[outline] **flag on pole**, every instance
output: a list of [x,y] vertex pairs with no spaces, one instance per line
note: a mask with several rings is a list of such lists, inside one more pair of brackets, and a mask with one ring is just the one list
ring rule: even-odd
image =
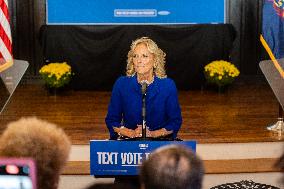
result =
[[12,40],[10,26],[10,20],[8,6],[8,0],[0,0],[0,72],[1,72],[13,65],[12,46]]
[[260,37],[261,42],[268,53],[274,65],[277,69],[283,78],[284,78],[284,73],[283,69],[278,62],[277,58],[278,59],[284,58],[284,0],[263,0],[263,6],[262,27],[262,34]]

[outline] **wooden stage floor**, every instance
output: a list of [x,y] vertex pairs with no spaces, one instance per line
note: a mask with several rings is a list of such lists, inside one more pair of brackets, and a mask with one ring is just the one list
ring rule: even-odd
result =
[[[179,99],[182,110],[183,124],[178,137],[185,140],[195,140],[199,143],[228,143],[251,142],[271,142],[284,141],[283,136],[279,136],[266,130],[266,126],[272,123],[275,123],[278,116],[278,103],[272,91],[263,78],[253,79],[241,79],[229,88],[227,92],[220,94],[217,92],[209,90],[201,90],[179,91]],[[66,91],[62,94],[54,96],[48,94],[43,85],[24,82],[19,85],[7,106],[0,116],[0,132],[2,132],[8,122],[18,119],[23,116],[35,116],[55,123],[61,126],[71,138],[73,144],[89,144],[89,140],[94,139],[107,139],[109,135],[104,121],[111,92],[93,91]]]

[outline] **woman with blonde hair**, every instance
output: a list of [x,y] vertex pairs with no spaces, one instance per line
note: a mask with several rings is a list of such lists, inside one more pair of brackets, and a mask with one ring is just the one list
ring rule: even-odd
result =
[[113,87],[112,94],[108,109],[108,113],[106,117],[106,124],[109,130],[111,139],[116,139],[118,135],[131,138],[142,136],[142,95],[141,88],[143,83],[147,83],[146,100],[146,115],[147,137],[157,138],[172,134],[172,138],[176,137],[182,122],[180,107],[178,101],[177,90],[174,81],[168,78],[167,77],[165,69],[165,59],[166,55],[157,45],[154,41],[147,37],[142,37],[132,42],[128,55],[126,71],[126,76],[118,78]]

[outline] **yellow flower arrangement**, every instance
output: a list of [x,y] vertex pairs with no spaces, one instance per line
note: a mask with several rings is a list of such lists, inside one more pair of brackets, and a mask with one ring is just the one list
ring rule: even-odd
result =
[[240,72],[236,67],[236,66],[229,62],[222,60],[217,60],[219,61],[214,61],[208,64],[204,67],[204,71],[205,77],[209,83],[215,84],[219,86],[224,86],[232,83],[237,76],[239,76]]
[[46,86],[52,88],[59,88],[64,86],[69,83],[73,74],[71,70],[71,66],[66,63],[67,62],[59,63],[55,62],[57,63],[50,63],[46,65],[43,66],[39,71],[40,74],[45,82]]

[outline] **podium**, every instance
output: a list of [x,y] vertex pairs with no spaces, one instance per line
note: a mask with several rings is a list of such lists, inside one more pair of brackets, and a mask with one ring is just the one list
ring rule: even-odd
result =
[[160,147],[167,145],[180,145],[185,146],[192,149],[192,151],[196,151],[196,141],[150,141],[144,140],[136,141],[114,140],[90,140],[90,173],[96,177],[105,177],[128,176],[135,176],[139,174],[139,167],[143,161],[147,158],[152,151]]
[[284,58],[277,60],[278,64],[276,64],[272,61],[270,60],[260,61],[259,65],[265,77],[273,91],[279,103],[279,112],[278,121],[274,124],[271,126],[267,127],[268,130],[279,132],[284,132],[283,114],[284,104],[284,71],[283,73],[284,67]]
[[14,63],[11,67],[0,73],[0,114],[4,109],[15,90],[21,80],[29,65],[30,64],[26,61],[20,60],[14,60]]

